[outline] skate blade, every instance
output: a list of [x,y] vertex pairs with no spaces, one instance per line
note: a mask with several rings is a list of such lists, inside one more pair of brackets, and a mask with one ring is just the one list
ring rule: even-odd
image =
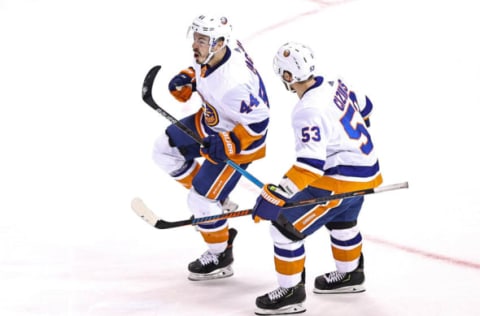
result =
[[294,304],[282,307],[282,308],[270,310],[268,309],[264,309],[258,308],[255,310],[255,314],[258,315],[280,315],[297,314],[305,312],[306,310],[302,303],[297,303],[299,304]]
[[210,280],[226,278],[231,276],[234,274],[231,266],[226,266],[228,267],[218,269],[206,274],[196,273],[191,272],[189,276],[188,277],[189,280],[194,281],[199,281]]
[[313,292],[319,294],[339,294],[358,293],[363,292],[367,289],[362,285],[355,285],[353,286],[349,286],[336,289],[328,290],[324,290],[315,288],[314,287]]

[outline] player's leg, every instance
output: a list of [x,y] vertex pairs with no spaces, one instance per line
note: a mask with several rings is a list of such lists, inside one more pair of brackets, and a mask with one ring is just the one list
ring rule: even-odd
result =
[[[169,125],[164,134],[160,135],[155,141],[152,156],[155,163],[163,170],[189,190],[191,188],[193,179],[200,169],[200,165],[195,158],[200,157],[200,145],[194,141],[191,137],[187,135],[175,125]],[[196,115],[191,115],[181,120],[181,123],[195,131],[195,125]]]
[[[187,189],[191,189],[193,180],[199,172],[201,165],[196,158],[200,157],[200,145],[194,140],[175,125],[170,125],[162,135],[156,139],[153,150],[152,156],[155,163],[173,178]],[[196,131],[197,120],[200,120],[200,112],[182,119],[181,123],[192,131]],[[235,211],[239,205],[232,201],[226,196],[221,201],[223,212],[228,212]]]
[[[197,259],[190,263],[188,267],[190,272],[189,279],[194,280],[206,280],[220,278],[224,278],[233,275],[233,271],[231,266],[233,262],[233,241],[237,232],[235,229],[229,227],[227,220],[220,220],[218,221],[202,224],[196,226],[207,246],[208,250]],[[195,217],[203,217],[220,214],[224,211],[223,210],[221,201],[225,199],[230,193],[238,182],[241,176],[236,170],[224,163],[213,164],[205,160],[197,175],[193,180],[192,187],[188,196],[188,204],[190,209]]]
[[294,314],[306,311],[303,303],[306,299],[305,284],[305,253],[303,236],[298,232],[287,222],[282,220],[279,222],[273,222],[271,228],[271,234],[274,244],[274,261],[279,287],[276,289],[256,298],[256,315],[269,315]]
[[[333,272],[325,274],[316,278],[316,287],[314,291],[318,293],[359,292],[364,290],[363,285],[364,276],[363,271],[363,256],[361,256],[361,251],[362,239],[356,223],[357,218],[363,203],[363,197],[356,197],[347,199],[329,201],[321,205],[293,208],[283,214],[287,219],[299,232],[305,236],[309,236],[325,225],[331,232],[331,238],[332,251],[337,268],[337,270]],[[324,196],[328,196],[333,193],[330,191],[309,187],[293,197],[289,202]]]
[[365,291],[364,285],[365,277],[363,269],[362,238],[360,231],[357,224],[357,218],[363,202],[363,197],[357,197],[355,198],[347,199],[342,202],[341,208],[345,208],[346,210],[331,220],[326,226],[330,233],[331,247],[336,266],[336,270],[319,276],[315,279],[315,285],[314,292],[319,294],[334,293],[353,293]]

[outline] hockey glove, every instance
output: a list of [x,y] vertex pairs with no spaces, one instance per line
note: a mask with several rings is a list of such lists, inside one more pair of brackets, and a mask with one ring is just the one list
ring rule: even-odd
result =
[[210,161],[215,164],[218,162],[223,162],[229,159],[235,154],[240,152],[240,142],[233,132],[219,132],[221,133],[210,135],[203,140],[204,147],[201,148],[201,155]]
[[189,69],[182,70],[179,74],[172,78],[169,84],[169,89],[171,94],[180,102],[185,102],[189,100],[192,94],[192,92],[196,90],[195,75],[193,68],[187,68]]
[[264,185],[261,193],[258,197],[255,205],[252,211],[252,218],[257,222],[257,217],[262,218],[260,219],[275,221],[278,217],[281,210],[285,202],[286,197],[283,195],[288,195],[281,188],[271,184]]

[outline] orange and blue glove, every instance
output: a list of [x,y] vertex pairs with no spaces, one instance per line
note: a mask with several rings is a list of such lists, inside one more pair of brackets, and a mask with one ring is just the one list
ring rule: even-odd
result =
[[201,149],[201,155],[207,159],[211,162],[215,164],[219,162],[224,162],[234,155],[240,152],[240,141],[233,132],[221,132],[216,134],[210,135],[203,139],[203,143],[204,145]]
[[281,187],[271,184],[264,184],[261,194],[257,198],[256,203],[252,210],[252,217],[256,222],[259,217],[261,219],[275,221],[278,217],[282,209],[286,202],[286,196],[282,195],[286,194]]
[[184,102],[188,101],[191,97],[193,91],[196,91],[195,73],[194,69],[190,67],[190,68],[183,70],[178,74],[171,79],[168,86],[171,94],[180,102]]

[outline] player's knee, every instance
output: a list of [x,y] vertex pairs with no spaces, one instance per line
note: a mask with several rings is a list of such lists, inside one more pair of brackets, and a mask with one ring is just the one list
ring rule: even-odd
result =
[[286,231],[281,227],[277,225],[275,225],[272,221],[272,225],[270,227],[270,234],[275,244],[284,245],[290,244],[293,245],[299,243],[297,244],[302,244],[303,240],[291,235],[290,233]]
[[291,250],[289,251],[294,251],[301,248],[303,246],[304,242],[303,240],[293,240],[283,234],[276,226],[272,225],[270,227],[270,233],[275,246],[276,247],[280,249]]
[[361,242],[360,231],[355,220],[348,222],[337,222],[329,223],[325,226],[329,229],[331,237],[332,237],[336,240],[343,241],[357,239]]
[[152,153],[152,157],[155,163],[162,169],[169,174],[172,174],[183,167],[185,163],[185,159],[178,149],[178,148],[171,146],[169,138],[166,134],[163,134],[155,141]]
[[210,216],[220,214],[222,213],[222,208],[220,202],[216,200],[209,199],[204,196],[200,195],[193,187],[188,193],[187,202],[189,208],[193,214],[195,218]]

